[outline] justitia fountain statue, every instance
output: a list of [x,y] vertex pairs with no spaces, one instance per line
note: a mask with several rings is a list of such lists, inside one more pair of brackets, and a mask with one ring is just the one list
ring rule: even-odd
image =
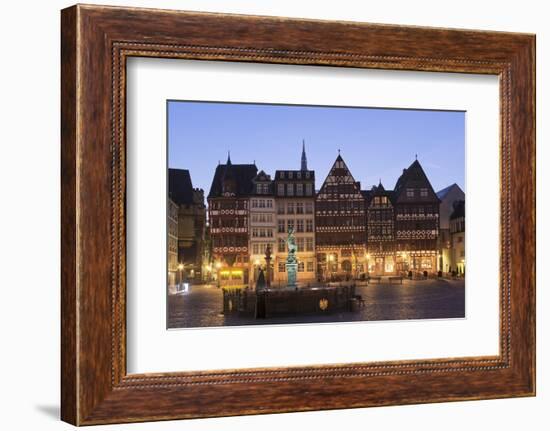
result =
[[288,250],[288,254],[286,262],[286,269],[288,280],[287,287],[296,287],[297,274],[297,270],[298,264],[296,256],[297,251],[297,247],[293,229],[291,227],[288,232],[287,241]]

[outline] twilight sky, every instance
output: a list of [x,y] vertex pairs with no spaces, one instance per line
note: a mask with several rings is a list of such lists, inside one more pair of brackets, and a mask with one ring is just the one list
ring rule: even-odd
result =
[[282,105],[168,101],[168,167],[189,169],[194,187],[201,187],[208,194],[215,169],[219,161],[224,164],[229,150],[233,164],[255,163],[258,168],[273,176],[276,169],[300,169],[302,139],[305,139],[308,169],[315,170],[316,188],[320,188],[340,149],[342,156],[356,181],[360,181],[362,189],[369,189],[381,179],[384,187],[392,189],[402,171],[414,161],[416,154],[435,190],[439,190],[455,182],[464,190],[465,168],[465,112],[439,111]]

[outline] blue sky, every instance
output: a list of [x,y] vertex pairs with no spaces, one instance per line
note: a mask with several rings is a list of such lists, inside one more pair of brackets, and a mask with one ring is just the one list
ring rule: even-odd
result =
[[215,169],[219,161],[224,164],[229,150],[234,164],[255,162],[258,168],[273,176],[276,169],[299,169],[302,143],[305,138],[308,169],[316,170],[316,188],[320,187],[340,150],[356,181],[360,181],[363,189],[369,189],[381,179],[386,188],[393,188],[401,172],[413,162],[416,154],[436,191],[456,182],[464,191],[465,165],[465,112],[312,106],[168,101],[168,141],[169,167],[189,169],[194,187],[201,187],[208,194]]

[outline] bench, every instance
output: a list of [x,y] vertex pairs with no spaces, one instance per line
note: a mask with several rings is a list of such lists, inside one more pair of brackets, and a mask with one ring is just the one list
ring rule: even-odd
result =
[[378,276],[369,276],[368,279],[369,284],[371,282],[372,282],[376,281],[379,285],[381,282],[382,277]]

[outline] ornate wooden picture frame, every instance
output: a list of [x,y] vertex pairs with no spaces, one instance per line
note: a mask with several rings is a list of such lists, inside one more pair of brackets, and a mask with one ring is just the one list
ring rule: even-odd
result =
[[[330,409],[525,396],[535,395],[535,35],[338,22],[80,5],[63,10],[61,31],[62,67],[61,119],[62,123],[62,311],[61,416],[64,421],[78,425]],[[495,356],[255,369],[147,374],[126,374],[126,234],[125,230],[126,156],[126,60],[131,56],[306,65],[325,65],[358,68],[491,74],[500,77],[501,218],[500,225],[500,354]]]

